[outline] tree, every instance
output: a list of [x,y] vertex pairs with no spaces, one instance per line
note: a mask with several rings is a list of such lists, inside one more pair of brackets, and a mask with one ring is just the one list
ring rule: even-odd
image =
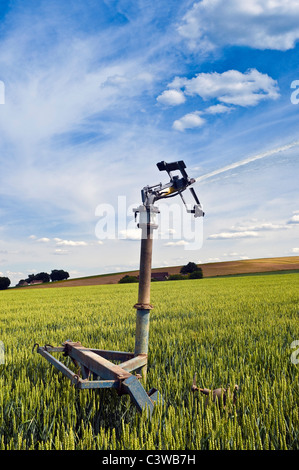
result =
[[11,283],[10,279],[6,277],[0,277],[0,290],[4,290],[8,288]]
[[[42,272],[35,274],[30,274],[25,280],[21,280],[24,282],[24,281],[30,284],[34,281],[40,281],[44,283],[45,282],[50,282],[50,276],[49,274],[44,272]],[[21,284],[21,281],[18,283]]]
[[25,280],[25,283],[26,281],[29,285],[35,278],[35,275],[34,274],[30,274]]
[[185,276],[181,274],[173,274],[169,276],[168,280],[185,280],[187,279],[186,276]]
[[138,282],[138,278],[136,276],[132,276],[126,275],[118,281],[120,282],[118,283],[136,283]]
[[45,282],[50,282],[50,275],[48,273],[42,272],[40,273],[39,273],[34,276],[34,280],[41,281],[44,283]]
[[198,270],[198,265],[193,262],[189,262],[189,263],[181,268],[180,273],[183,274],[189,274],[197,270]]
[[50,275],[50,278],[52,282],[57,281],[64,280],[69,278],[69,273],[63,270],[59,270],[55,269],[54,271],[53,269]]
[[197,270],[192,272],[192,273],[189,274],[189,279],[202,279],[203,277],[203,273],[201,268],[197,268]]

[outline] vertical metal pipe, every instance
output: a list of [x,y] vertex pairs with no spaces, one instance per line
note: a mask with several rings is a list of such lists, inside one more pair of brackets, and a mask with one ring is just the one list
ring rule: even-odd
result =
[[150,296],[151,274],[152,252],[152,243],[153,245],[152,232],[150,227],[143,227],[142,230],[141,248],[140,257],[139,282],[138,301],[139,304],[150,304]]
[[[151,225],[149,218],[147,222],[148,223],[139,225],[142,230],[140,260],[139,280],[138,303],[134,306],[137,309],[136,318],[135,349],[135,355],[148,353],[149,321],[150,315],[150,311],[153,307],[150,303],[151,267],[152,260],[153,230],[157,226]],[[146,364],[137,370],[137,373],[141,373],[144,383],[146,382],[147,364]]]
[[[150,314],[150,309],[137,308],[136,315],[136,324],[135,347],[135,355],[143,354],[147,355],[148,351],[149,326]],[[142,372],[145,373],[141,375],[146,375],[146,364],[142,368]]]

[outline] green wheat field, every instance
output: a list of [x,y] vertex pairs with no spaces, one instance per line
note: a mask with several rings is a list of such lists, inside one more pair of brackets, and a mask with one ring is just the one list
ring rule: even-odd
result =
[[[86,347],[133,352],[135,335],[135,308],[138,285],[132,284],[42,289],[12,289],[0,292],[0,339],[4,345],[4,364],[0,364],[0,450],[55,450],[144,450],[259,449],[292,450],[299,449],[299,345],[297,354],[293,342],[299,339],[299,275],[291,273],[151,283],[151,299],[155,308],[151,311],[147,384],[147,390],[155,386],[165,399],[156,405],[151,421],[147,419],[146,413],[139,414],[127,395],[119,397],[114,390],[78,390],[58,371],[32,348],[35,343],[59,346],[66,340],[79,341]],[[205,408],[205,397],[198,392],[192,393],[191,389],[194,373],[197,372],[197,386],[210,388],[238,384],[239,389],[236,406],[230,400],[224,410],[214,403]]]

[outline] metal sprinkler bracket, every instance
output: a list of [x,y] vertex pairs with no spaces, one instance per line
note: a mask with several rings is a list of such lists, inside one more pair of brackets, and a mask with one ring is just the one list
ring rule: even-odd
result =
[[[141,230],[141,243],[139,281],[138,300],[134,306],[136,310],[136,321],[135,348],[134,352],[127,352],[85,348],[80,342],[66,341],[59,347],[54,347],[50,345],[40,346],[36,342],[33,348],[48,361],[68,378],[77,389],[115,388],[119,395],[128,394],[139,412],[146,409],[152,414],[155,402],[163,399],[154,387],[147,393],[142,384],[146,384],[148,356],[149,321],[150,311],[153,307],[150,302],[151,269],[153,237],[153,232],[158,226],[155,220],[156,215],[160,210],[153,205],[155,201],[178,194],[182,197],[181,192],[196,181],[188,178],[183,161],[168,164],[164,162],[156,164],[160,170],[166,170],[170,177],[170,182],[165,185],[145,186],[141,192],[142,198],[142,204],[135,210],[135,220],[138,213],[140,217],[138,226]],[[61,353],[65,356],[69,356],[76,367],[76,373],[52,355],[55,353]],[[190,211],[195,217],[204,216],[203,212],[194,190],[191,190],[197,204]],[[180,170],[182,177],[172,175],[173,170]]]
[[[193,213],[195,218],[204,216],[204,212],[193,187],[189,187],[197,181],[193,178],[190,178],[185,170],[186,166],[183,161],[178,161],[170,163],[166,163],[165,161],[162,161],[156,164],[160,171],[165,171],[169,174],[170,181],[165,184],[160,183],[152,186],[145,186],[141,192],[143,204],[147,207],[149,207],[155,202],[160,199],[165,199],[179,195],[181,198],[185,206],[188,213]],[[189,209],[184,199],[182,194],[188,187],[195,201],[195,204],[192,209]],[[174,171],[178,171],[181,175],[173,174]]]

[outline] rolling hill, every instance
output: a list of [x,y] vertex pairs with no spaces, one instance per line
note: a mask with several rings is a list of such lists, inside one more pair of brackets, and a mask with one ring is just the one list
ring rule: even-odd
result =
[[[266,258],[243,260],[220,262],[206,263],[197,265],[202,268],[204,278],[205,277],[223,276],[247,274],[294,271],[299,270],[299,256],[291,256],[289,257]],[[53,283],[47,283],[34,286],[26,287],[31,289],[38,288],[61,287],[84,286],[112,284],[116,284],[123,276],[127,274],[135,276],[139,274],[139,270],[125,272],[98,275],[66,280]],[[151,272],[167,272],[170,274],[176,274],[180,272],[181,266],[174,266],[170,267],[153,268]]]

